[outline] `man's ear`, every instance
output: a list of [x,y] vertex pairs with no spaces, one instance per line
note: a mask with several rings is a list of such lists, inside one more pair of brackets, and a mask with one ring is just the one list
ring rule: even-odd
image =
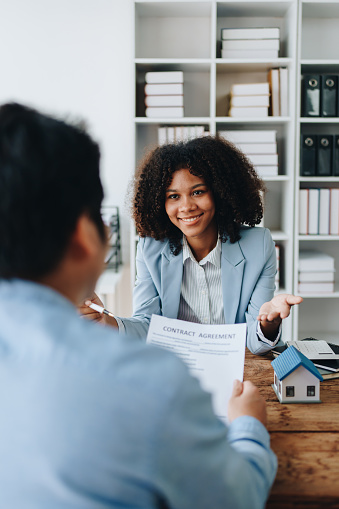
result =
[[98,243],[102,242],[96,227],[92,220],[88,216],[87,214],[83,214],[77,219],[76,227],[71,236],[69,244],[69,254],[74,260],[83,261],[97,254],[98,248]]

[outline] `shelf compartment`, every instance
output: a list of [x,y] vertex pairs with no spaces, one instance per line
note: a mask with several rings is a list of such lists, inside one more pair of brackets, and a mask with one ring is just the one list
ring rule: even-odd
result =
[[301,35],[301,60],[307,59],[318,60],[326,59],[327,60],[336,60],[338,57],[339,33],[338,29],[339,13],[339,3],[329,2],[302,2]]
[[[227,117],[230,104],[230,94],[232,85],[240,83],[244,84],[257,83],[264,83],[268,81],[267,76],[267,68],[252,68],[249,70],[243,67],[230,69],[228,65],[222,64],[217,64],[216,71],[216,117]],[[229,117],[233,120],[235,118]],[[236,120],[240,120],[237,117]]]
[[[337,324],[338,310],[338,300],[339,294],[338,290],[335,294],[327,295],[309,296],[303,295],[304,300],[298,307],[299,320],[298,337],[293,339],[302,339],[308,337],[314,337],[318,339],[323,339],[330,342],[339,343],[339,332]],[[321,319],[319,319],[319,314],[321,308]],[[326,306],[324,301],[324,300],[326,300]]]
[[279,272],[279,290],[274,293],[292,293],[292,288],[290,275],[292,268],[291,260],[292,244],[284,232],[271,231],[272,237],[276,245],[280,247],[279,252],[279,260],[278,264]]
[[[136,165],[147,152],[158,145],[158,127],[173,125],[177,126],[186,125],[203,125],[206,131],[210,131],[210,122],[206,119],[190,119],[171,119],[171,122],[158,122],[160,121],[154,122],[154,119],[151,118],[152,122],[142,122],[136,124],[136,148],[135,161]],[[189,120],[189,122],[182,122],[182,120]]]
[[211,22],[212,2],[190,2],[135,2],[135,57],[140,58],[178,58],[182,57],[191,58],[209,58],[211,54]]
[[274,2],[270,1],[252,2],[217,2],[217,34],[216,52],[217,56],[221,57],[221,28],[277,27],[280,27],[280,57],[295,57],[296,49],[296,15],[297,3],[293,0],[289,1],[280,1]]
[[154,64],[136,63],[136,117],[145,117],[145,106],[144,102],[145,96],[144,90],[145,84],[145,74],[149,71],[172,71],[176,70],[184,72],[184,111],[186,117],[208,117],[210,113],[210,77],[211,79],[210,66],[208,63],[176,64],[161,63]]
[[[274,66],[270,66],[268,62],[257,64],[252,64],[246,65],[240,62],[232,63],[218,62],[216,65],[216,117],[227,117],[230,104],[230,94],[232,85],[237,84],[266,83],[268,82],[268,71]],[[288,84],[289,84],[288,93],[289,111],[293,111],[293,104],[291,90],[293,90],[293,84],[294,74],[293,70],[289,69]],[[276,119],[281,117],[270,117],[262,117],[261,120]],[[235,121],[239,121],[239,118],[235,117],[228,117]],[[289,118],[289,117],[282,117],[286,122]]]
[[[317,235],[307,236],[298,235],[299,245],[299,250],[314,250],[328,254],[334,258],[335,278],[334,293],[317,293],[307,294],[300,293],[301,296],[306,299],[323,299],[325,298],[331,300],[335,299],[339,297],[339,283],[338,279],[339,269],[339,252],[337,242],[339,240],[339,236],[321,236]],[[317,327],[321,326],[328,327],[327,321],[324,317],[324,314],[327,314],[327,306],[321,306],[321,319],[319,319],[319,310],[315,314],[315,322],[319,321],[321,325],[317,324]],[[296,264],[295,271],[295,293],[298,294],[298,264]],[[299,329],[308,329],[308,327],[304,327],[303,324],[302,317],[298,318],[302,320],[299,323]],[[336,303],[336,311],[334,312],[337,317],[338,311],[338,303]],[[300,308],[304,308],[304,303],[300,307]],[[334,328],[330,327],[331,331]]]
[[267,190],[264,201],[264,211],[263,226],[269,228],[271,232],[283,232],[287,239],[292,238],[293,222],[293,210],[291,210],[291,204],[288,198],[290,194],[290,187],[293,183],[289,180],[285,181],[270,181],[266,180],[265,182]]
[[[231,130],[277,130],[277,143],[278,155],[279,173],[278,178],[273,178],[265,179],[265,181],[278,179],[276,181],[292,180],[294,176],[293,172],[294,168],[293,160],[294,154],[291,148],[292,138],[292,134],[289,123],[282,121],[282,117],[266,117],[266,122],[262,122],[263,119],[237,119],[237,121],[231,117],[226,117],[222,118],[218,118],[216,125],[216,132]],[[287,177],[285,179],[281,177]]]

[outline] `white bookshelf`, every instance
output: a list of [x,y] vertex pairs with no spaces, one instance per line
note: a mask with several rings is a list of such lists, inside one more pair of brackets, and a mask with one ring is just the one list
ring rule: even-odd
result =
[[[335,265],[338,275],[339,265],[339,235],[299,235],[299,188],[315,187],[339,188],[339,177],[306,177],[300,176],[300,148],[301,134],[339,134],[339,118],[310,118],[301,116],[302,80],[303,74],[339,74],[338,46],[339,42],[339,0],[323,1],[299,0],[298,7],[298,31],[299,35],[297,65],[296,99],[296,160],[295,211],[294,272],[294,292],[298,293],[298,265],[300,249],[313,249],[327,253],[335,258]],[[304,303],[295,310],[293,325],[293,335],[295,339],[311,336],[339,343],[339,332],[337,321],[339,298],[339,277],[336,275],[335,292],[330,294],[313,294],[303,295]]]
[[[157,128],[164,125],[202,125],[213,134],[221,130],[262,129],[273,129],[277,131],[279,162],[279,176],[264,179],[268,190],[265,201],[264,226],[270,228],[274,240],[281,245],[281,280],[280,292],[293,293],[294,227],[295,180],[296,101],[297,38],[299,0],[246,0],[220,1],[216,0],[168,1],[135,0],[135,61],[136,102],[134,123],[135,127],[135,158],[136,166],[144,151],[157,144]],[[247,118],[238,119],[227,116],[229,92],[233,83],[266,82],[268,70],[274,67],[287,67],[289,71],[289,115],[285,117]],[[180,70],[184,72],[184,88],[185,118],[175,119],[149,119],[144,116],[143,108],[144,96],[143,91],[145,72],[150,71],[163,71]],[[280,59],[221,59],[221,27],[279,27],[281,36]],[[284,337],[291,338],[293,315],[284,323]],[[135,246],[137,238],[132,228],[131,268],[135,268]],[[136,274],[132,269],[132,282]]]

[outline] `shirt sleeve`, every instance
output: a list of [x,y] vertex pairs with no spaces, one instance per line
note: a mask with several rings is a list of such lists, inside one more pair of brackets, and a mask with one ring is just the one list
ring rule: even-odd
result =
[[119,332],[121,332],[118,318],[125,330],[126,334],[144,339],[146,338],[151,317],[152,314],[156,314],[161,315],[161,306],[160,297],[154,283],[153,278],[145,261],[144,257],[144,253],[146,238],[141,238],[138,243],[136,258],[136,281],[133,293],[133,316],[129,318],[120,317],[115,317],[119,326]]
[[120,335],[121,334],[126,334],[126,330],[125,326],[123,322],[119,317],[115,316],[114,315],[115,321],[116,319],[118,326]]
[[258,320],[257,327],[257,333],[259,340],[267,344],[272,347],[276,345],[278,342],[281,336],[282,326],[282,324],[280,324],[278,332],[275,340],[270,340],[265,337],[261,329],[260,323]]
[[258,332],[258,322],[257,317],[262,304],[271,300],[274,295],[276,267],[276,256],[275,245],[271,235],[268,229],[264,229],[264,234],[262,246],[262,256],[263,264],[260,275],[251,296],[246,314],[247,332],[247,346],[251,352],[257,355],[261,355],[267,353],[275,345],[265,338],[261,330],[261,336]]
[[164,494],[170,506],[179,509],[205,509],[209,507],[216,509],[234,508],[241,509],[263,509],[277,470],[277,462],[276,457],[270,448],[270,437],[264,426],[256,419],[248,416],[235,419],[228,429],[213,413],[210,394],[202,391],[198,381],[188,375],[184,376],[177,368],[170,382],[177,387],[163,409],[163,414],[154,433],[154,460],[151,474],[160,492]]

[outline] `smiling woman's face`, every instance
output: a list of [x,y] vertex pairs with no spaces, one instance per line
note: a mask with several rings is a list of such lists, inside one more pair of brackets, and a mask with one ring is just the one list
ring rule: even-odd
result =
[[192,175],[189,170],[184,168],[177,171],[173,174],[173,178],[166,192],[165,209],[171,222],[181,230],[189,242],[189,238],[202,239],[211,239],[217,238],[217,231],[215,219],[215,206],[212,193],[202,178]]

